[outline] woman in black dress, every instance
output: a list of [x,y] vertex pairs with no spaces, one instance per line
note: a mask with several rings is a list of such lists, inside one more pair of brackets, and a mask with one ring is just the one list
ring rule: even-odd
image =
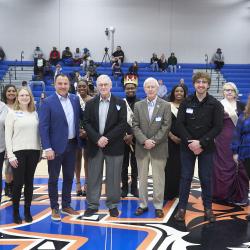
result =
[[186,96],[186,89],[179,85],[173,86],[170,96],[170,100],[172,116],[172,123],[170,131],[168,137],[168,145],[169,155],[166,166],[165,171],[165,185],[164,200],[171,200],[179,196],[179,185],[181,174],[180,148],[180,138],[179,138],[176,126],[176,120],[179,106]]

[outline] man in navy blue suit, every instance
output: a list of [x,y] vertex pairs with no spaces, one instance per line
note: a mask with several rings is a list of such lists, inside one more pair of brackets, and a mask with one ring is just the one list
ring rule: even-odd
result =
[[58,180],[61,168],[62,167],[63,178],[62,195],[62,208],[61,212],[68,215],[76,215],[80,214],[70,206],[71,202],[71,192],[74,173],[75,159],[77,144],[79,137],[80,102],[77,96],[69,93],[70,83],[68,77],[62,74],[58,74],[55,79],[55,85],[56,93],[46,98],[40,109],[39,116],[39,128],[43,149],[45,150],[48,163],[48,170],[49,174],[48,189],[51,207],[52,211],[51,218],[57,221],[61,219],[58,201]]

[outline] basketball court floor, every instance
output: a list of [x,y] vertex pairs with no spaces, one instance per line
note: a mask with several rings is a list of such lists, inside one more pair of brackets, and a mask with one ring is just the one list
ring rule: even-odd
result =
[[[18,225],[12,223],[12,209],[11,202],[7,197],[3,196],[2,200],[0,218],[0,249],[77,249],[100,250],[128,250],[137,249],[142,250],[146,249],[197,250],[250,249],[250,225],[245,218],[246,214],[250,212],[250,207],[233,206],[218,204],[214,204],[213,208],[217,218],[216,223],[210,224],[204,220],[203,208],[201,200],[201,194],[200,185],[198,179],[194,178],[189,199],[189,205],[187,211],[185,223],[178,223],[172,218],[175,213],[178,200],[166,201],[164,208],[165,217],[157,220],[154,216],[154,209],[151,201],[149,205],[149,211],[139,217],[133,216],[138,204],[137,198],[131,197],[125,198],[121,200],[119,207],[120,214],[118,218],[111,218],[105,206],[105,195],[103,191],[99,212],[90,218],[84,218],[82,215],[74,217],[63,215],[61,222],[55,222],[51,220],[47,186],[46,164],[39,164],[35,180],[33,201],[31,210],[34,219],[32,223],[25,223]],[[83,214],[86,207],[86,203],[85,198],[76,196],[74,183],[72,194],[72,207]],[[149,182],[148,191],[151,196],[153,187],[152,180],[149,176]],[[23,215],[23,202],[21,202],[20,214]],[[61,179],[58,187],[61,189]]]

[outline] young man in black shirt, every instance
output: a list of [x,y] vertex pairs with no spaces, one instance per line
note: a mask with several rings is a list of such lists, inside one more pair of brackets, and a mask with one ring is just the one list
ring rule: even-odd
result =
[[194,169],[196,159],[198,156],[198,163],[199,175],[202,191],[202,196],[205,213],[205,219],[211,222],[215,222],[215,217],[211,208],[212,206],[212,198],[211,175],[213,163],[214,139],[220,132],[223,126],[223,107],[217,99],[207,93],[211,83],[211,78],[207,73],[197,72],[193,77],[193,84],[195,89],[195,93],[187,98],[180,106],[177,118],[177,124],[181,139],[181,161],[182,165],[181,174],[180,190],[178,210],[174,218],[178,221],[184,221],[185,219],[186,208],[188,200]]

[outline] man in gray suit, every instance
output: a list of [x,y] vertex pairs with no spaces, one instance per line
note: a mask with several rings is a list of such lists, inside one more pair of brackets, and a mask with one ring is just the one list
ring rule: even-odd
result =
[[139,175],[139,191],[140,203],[135,213],[138,216],[148,211],[148,200],[147,183],[149,164],[150,162],[152,166],[153,184],[153,202],[155,209],[155,215],[158,219],[164,217],[164,214],[162,210],[164,195],[165,176],[164,172],[168,154],[168,143],[167,138],[171,123],[171,111],[170,104],[157,96],[159,85],[156,79],[150,77],[145,80],[144,85],[144,90],[147,95],[145,99],[136,103],[134,108],[133,131],[136,138],[136,156]]

